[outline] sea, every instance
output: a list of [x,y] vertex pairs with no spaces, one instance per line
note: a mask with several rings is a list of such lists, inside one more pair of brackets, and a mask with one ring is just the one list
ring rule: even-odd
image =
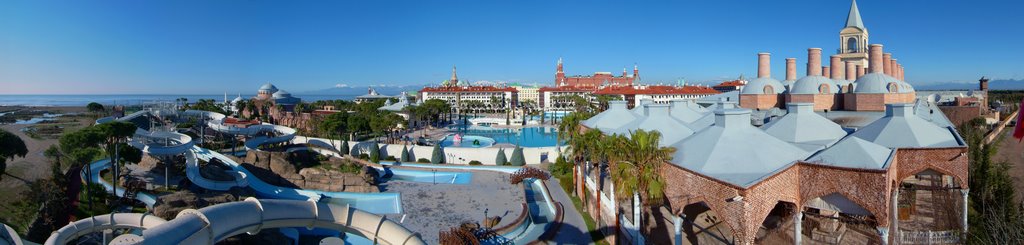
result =
[[[98,95],[94,94],[82,95],[9,95],[0,94],[0,106],[84,106],[92,102],[95,102],[106,105],[141,105],[158,102],[174,102],[179,98],[186,98],[188,102],[194,102],[200,99],[211,99],[221,102],[224,100],[224,94],[199,95],[192,94],[188,95],[162,94],[132,94]],[[355,95],[293,94],[293,96],[297,97],[306,102],[325,100],[351,100],[355,98]],[[228,94],[227,100],[233,100],[239,94]],[[256,94],[241,94],[242,98],[252,98]]]

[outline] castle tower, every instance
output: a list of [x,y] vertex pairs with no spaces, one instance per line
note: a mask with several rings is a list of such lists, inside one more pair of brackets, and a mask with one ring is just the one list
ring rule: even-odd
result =
[[459,83],[456,72],[456,68],[453,64],[452,75],[449,81],[449,85],[454,86],[458,86]]
[[864,25],[862,20],[855,0],[853,0],[845,25],[840,32],[840,48],[837,53],[843,62],[850,62],[863,67],[868,67],[869,63],[868,40],[868,30]]
[[565,83],[565,75],[563,69],[563,64],[561,56],[558,60],[556,70],[555,85],[558,86],[563,86],[561,85]]

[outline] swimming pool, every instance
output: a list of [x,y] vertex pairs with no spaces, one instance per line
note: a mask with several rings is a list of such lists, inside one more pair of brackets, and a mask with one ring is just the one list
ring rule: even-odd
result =
[[[495,128],[487,126],[479,126],[475,125],[471,126],[461,125],[449,127],[450,132],[463,134],[463,137],[476,136],[482,136],[493,140],[495,144],[502,144],[519,145],[523,147],[541,147],[556,146],[557,142],[557,129],[552,127],[536,127],[514,128]],[[466,141],[464,137],[463,141],[464,145]]]
[[479,148],[492,146],[496,142],[494,139],[482,136],[470,135],[465,135],[461,136],[461,141],[455,141],[455,134],[452,134],[445,137],[441,142],[441,147],[464,147]]

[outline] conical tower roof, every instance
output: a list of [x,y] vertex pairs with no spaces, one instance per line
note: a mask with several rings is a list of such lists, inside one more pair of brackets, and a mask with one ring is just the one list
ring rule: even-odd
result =
[[863,23],[855,0],[853,0],[851,8],[849,12],[845,27],[854,27],[858,28],[862,30],[867,30]]

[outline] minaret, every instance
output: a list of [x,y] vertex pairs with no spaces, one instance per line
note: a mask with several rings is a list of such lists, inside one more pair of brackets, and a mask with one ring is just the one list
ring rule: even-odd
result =
[[639,77],[638,70],[638,65],[636,64],[634,64],[633,77]]
[[452,74],[452,75],[449,81],[449,85],[454,86],[458,86],[458,79],[456,73],[456,66],[453,65]]

